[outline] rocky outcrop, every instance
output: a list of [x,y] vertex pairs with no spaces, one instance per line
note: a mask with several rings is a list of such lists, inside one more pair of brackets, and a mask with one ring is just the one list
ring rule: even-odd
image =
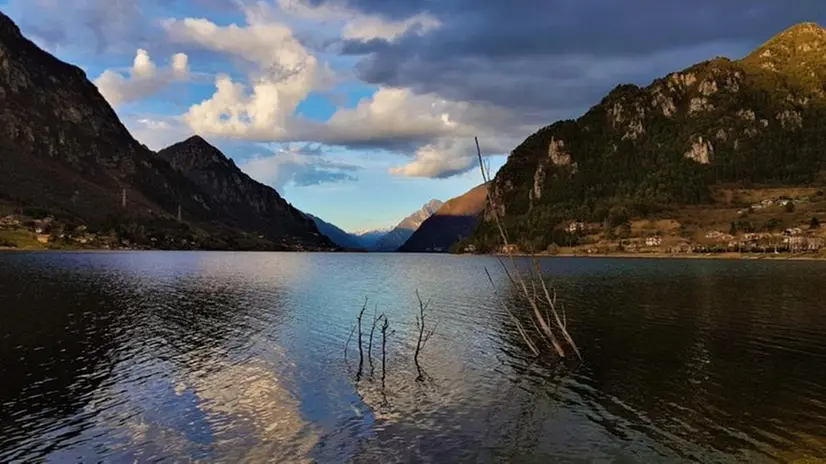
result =
[[690,149],[684,154],[685,158],[695,161],[701,164],[709,164],[711,161],[711,156],[713,153],[713,147],[710,141],[705,141],[702,136],[699,136],[692,144]]

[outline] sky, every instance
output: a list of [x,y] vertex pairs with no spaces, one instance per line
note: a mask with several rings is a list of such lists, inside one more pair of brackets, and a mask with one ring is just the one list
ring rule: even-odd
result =
[[392,226],[433,198],[446,201],[481,183],[472,137],[477,136],[494,173],[505,163],[507,154],[531,133],[557,120],[579,117],[619,83],[646,85],[656,78],[719,55],[738,59],[790,25],[807,20],[826,24],[826,3],[821,0],[516,0],[0,0],[0,9],[16,21],[27,36],[59,58],[82,67],[138,141],[157,150],[197,133],[221,149],[252,177],[275,188],[292,204],[348,231]]

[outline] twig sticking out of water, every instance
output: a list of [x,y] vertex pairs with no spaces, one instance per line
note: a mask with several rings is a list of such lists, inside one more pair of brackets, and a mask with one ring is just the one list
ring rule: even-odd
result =
[[[492,181],[489,168],[484,162],[477,136],[475,140],[478,160],[483,180],[489,186],[487,199],[488,213],[493,219],[502,240],[503,250],[507,255],[513,275],[502,258],[498,259],[508,278],[520,291],[520,295],[529,305],[532,310],[531,321],[536,336],[544,341],[563,359],[567,354],[565,347],[557,335],[558,332],[580,360],[580,351],[567,330],[567,319],[564,314],[561,318],[556,308],[556,293],[552,298],[534,254],[533,259],[534,265],[530,272],[529,278],[533,292],[529,290],[526,280],[515,259],[504,224],[503,204],[498,194],[498,190]],[[524,342],[537,358],[540,354],[539,344],[534,340],[504,300],[496,293],[498,299],[506,312],[511,318]],[[544,300],[537,292],[537,280],[544,294]],[[485,269],[492,286],[496,292],[494,283],[487,269]]]
[[383,321],[381,328],[382,337],[381,350],[381,354],[382,374],[381,378],[382,382],[382,390],[384,391],[385,386],[386,372],[386,353],[387,331],[389,327],[389,322],[387,318],[382,315]]
[[377,304],[374,309],[374,313],[372,325],[370,332],[368,344],[368,348],[367,353],[369,366],[370,364],[371,376],[373,375],[374,367],[372,357],[372,350],[374,334],[377,324],[381,320],[385,317],[384,314],[376,316],[377,310]]
[[363,365],[364,357],[363,352],[362,329],[362,319],[363,315],[367,308],[367,298],[365,298],[365,302],[357,318],[358,334],[359,358],[359,365],[356,380],[360,380],[362,375],[363,369]]
[[349,348],[349,344],[355,332],[357,326],[354,324],[348,337],[344,350],[344,356],[345,364],[347,361],[348,352]]
[[424,378],[423,371],[419,362],[419,355],[433,335],[438,325],[438,320],[429,330],[427,330],[425,318],[430,302],[424,303],[417,289],[416,294],[419,305],[419,313],[416,317],[418,332],[418,338],[416,348],[414,355],[414,362],[418,373],[417,380],[422,381]]

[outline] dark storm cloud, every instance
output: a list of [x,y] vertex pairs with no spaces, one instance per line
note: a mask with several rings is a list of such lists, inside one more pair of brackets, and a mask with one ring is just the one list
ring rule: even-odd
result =
[[441,20],[442,27],[422,36],[410,34],[393,43],[377,40],[367,42],[349,41],[342,44],[342,54],[362,56],[356,68],[361,79],[373,84],[410,87],[419,92],[434,92],[446,98],[491,103],[523,112],[541,119],[546,111],[569,112],[572,117],[596,102],[616,84],[629,82],[645,85],[654,78],[718,55],[738,58],[770,37],[799,21],[826,21],[826,2],[819,0],[778,1],[774,0],[670,0],[525,0],[513,1],[491,0],[413,1],[351,0],[348,5],[365,13],[397,18],[426,12]]

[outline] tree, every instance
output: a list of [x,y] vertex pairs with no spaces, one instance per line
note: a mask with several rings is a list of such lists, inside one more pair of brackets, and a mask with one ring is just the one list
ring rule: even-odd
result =
[[784,209],[784,211],[788,213],[791,213],[795,211],[795,207],[793,202],[789,201],[785,204]]
[[820,222],[818,218],[814,216],[811,218],[810,225],[810,229],[818,229],[820,226]]
[[732,235],[736,235],[738,231],[737,226],[738,225],[734,222],[731,222],[730,227],[729,234]]

